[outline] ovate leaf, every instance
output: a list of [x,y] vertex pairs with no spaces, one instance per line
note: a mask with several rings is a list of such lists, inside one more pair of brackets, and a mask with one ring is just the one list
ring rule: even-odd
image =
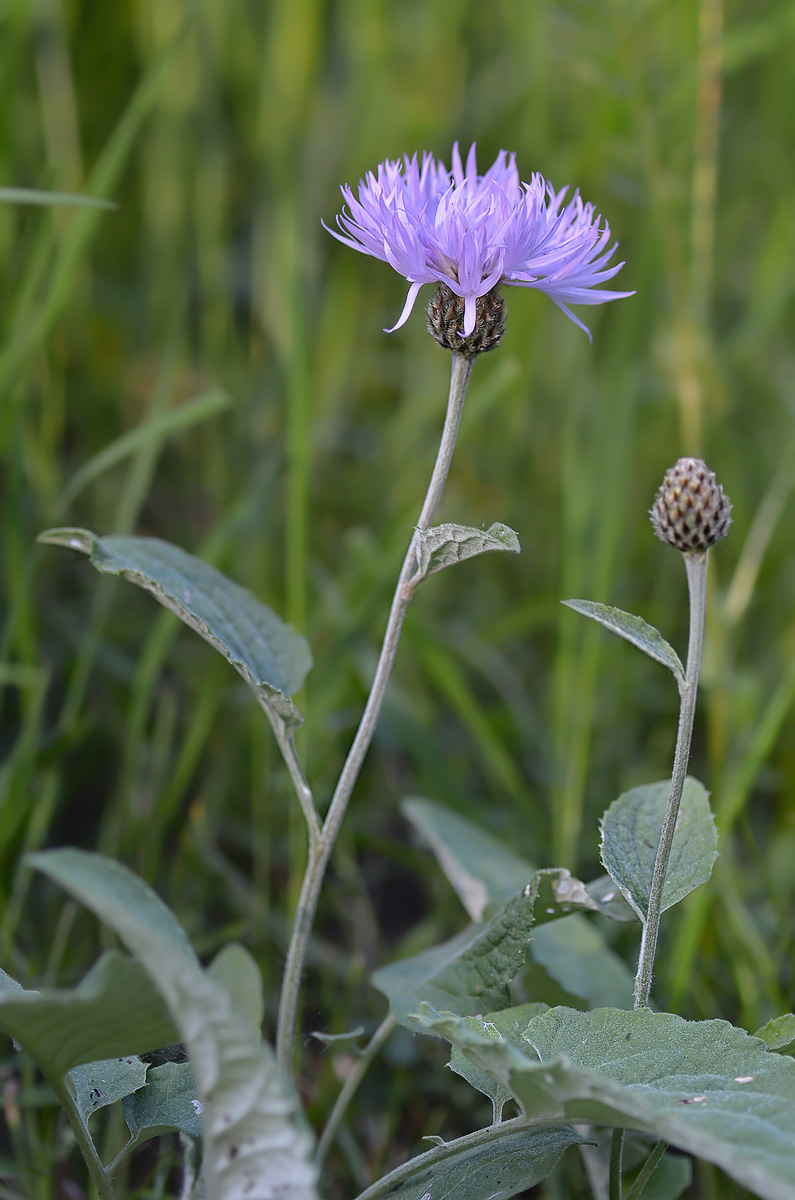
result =
[[[509,1043],[521,1038],[530,1019],[545,1009],[545,1005],[532,1003],[485,1014],[482,1018],[464,1017],[465,1026],[477,1028],[484,1036]],[[500,1122],[504,1106],[511,1098],[511,1094],[504,1085],[489,1072],[484,1071],[453,1045],[449,1067],[492,1101],[494,1122]]]
[[519,554],[520,548],[517,534],[504,524],[494,523],[486,530],[454,524],[444,524],[419,531],[418,560],[418,573],[423,578],[456,563],[490,551],[507,551]]
[[606,628],[622,637],[671,670],[680,689],[684,682],[684,670],[678,655],[656,628],[652,626],[639,617],[616,608],[589,600],[573,599],[562,601],[566,606],[596,621]]
[[546,1179],[568,1146],[580,1144],[585,1140],[568,1127],[518,1128],[516,1123],[512,1121],[489,1131],[489,1140],[472,1145],[469,1137],[436,1147],[367,1188],[367,1200],[422,1200],[429,1195],[434,1200],[506,1200]]
[[761,1038],[769,1050],[789,1055],[795,1056],[795,1014],[790,1013],[772,1019],[755,1032],[754,1036]]
[[[656,854],[670,789],[669,780],[635,787],[621,796],[606,810],[601,823],[601,855],[603,864],[641,919],[645,921]],[[663,894],[662,909],[667,910],[695,888],[709,879],[717,853],[717,833],[706,790],[697,780],[689,777],[685,781]]]
[[245,589],[236,584],[211,565],[160,539],[119,536],[98,537],[86,529],[63,528],[49,530],[39,536],[38,541],[71,548],[88,555],[93,566],[102,574],[121,576],[150,593],[158,602],[171,611],[225,657],[250,686],[272,723],[287,733],[301,725],[301,716],[289,697],[300,688],[313,661],[306,640]]
[[31,855],[29,860],[112,928],[141,963],[165,1001],[190,1056],[197,1098],[201,1105],[207,1194],[215,1200],[271,1200],[288,1195],[295,1200],[317,1200],[315,1169],[311,1161],[312,1139],[302,1120],[297,1100],[281,1075],[271,1051],[233,1003],[225,988],[202,970],[181,926],[155,893],[123,865],[98,855],[75,850],[56,850]]
[[125,1099],[121,1105],[131,1137],[131,1145],[176,1129],[194,1138],[201,1138],[201,1115],[202,1108],[189,1064],[169,1062],[149,1069],[146,1086]]
[[607,1008],[585,1013],[555,1007],[531,1020],[525,1032],[527,1051],[488,1039],[456,1017],[423,1008],[417,1022],[446,1037],[478,1065],[506,1085],[530,1117],[549,1122],[572,1121],[639,1129],[716,1164],[740,1184],[767,1200],[795,1200],[795,1060],[768,1052],[760,1041],[722,1021],[689,1022],[671,1014],[642,1009],[631,1013]]
[[0,1028],[15,1039],[48,1074],[62,1076],[77,1065],[108,1058],[124,1057],[155,1049],[177,1040],[176,1028],[161,997],[144,968],[136,961],[117,951],[109,951],[103,955],[76,988],[27,991],[0,971]]
[[407,1018],[422,1000],[446,1004],[462,1015],[471,1015],[508,1007],[510,1003],[510,984],[524,963],[532,924],[535,899],[535,885],[530,885],[513,898],[487,923],[471,927],[450,941],[409,959],[396,962],[375,972],[371,981],[387,998],[398,1021],[414,1029]]
[[128,1056],[79,1065],[70,1072],[76,1101],[85,1121],[98,1109],[111,1105],[145,1086],[147,1077],[147,1064],[136,1056]]

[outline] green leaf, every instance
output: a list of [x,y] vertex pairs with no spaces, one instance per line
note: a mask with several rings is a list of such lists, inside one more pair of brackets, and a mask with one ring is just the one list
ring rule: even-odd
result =
[[78,1107],[86,1122],[94,1111],[113,1104],[146,1085],[148,1065],[135,1055],[82,1064],[72,1069],[70,1074]]
[[535,867],[506,847],[490,834],[454,811],[434,801],[413,797],[402,800],[401,811],[433,851],[444,873],[473,921],[481,921],[489,904],[503,904],[523,888],[535,873]]
[[240,1014],[258,1034],[261,1030],[265,1011],[265,1004],[261,972],[251,954],[239,943],[228,943],[218,954],[207,969],[208,976],[224,988]]
[[449,566],[484,553],[494,551],[507,551],[518,554],[520,547],[517,534],[506,525],[499,523],[492,524],[488,530],[448,523],[419,531],[418,560],[418,575],[424,578]]
[[297,1200],[317,1200],[315,1169],[311,1161],[312,1138],[303,1124],[297,1100],[280,1073],[272,1053],[230,999],[227,990],[201,969],[185,934],[169,909],[137,876],[118,863],[95,854],[70,849],[35,853],[28,860],[91,910],[120,937],[145,968],[166,1003],[190,1056],[197,1098],[202,1105],[207,1193],[215,1200],[232,1200],[243,1195],[253,1200],[265,1200],[279,1192]]
[[63,1076],[72,1068],[81,1064],[138,1054],[163,1046],[176,1039],[176,1028],[161,997],[144,969],[136,961],[116,950],[104,954],[75,989],[50,989],[40,992],[26,990],[0,971],[0,1029],[15,1039],[48,1074]]
[[371,981],[387,998],[398,1021],[414,1030],[408,1019],[421,1000],[445,1003],[464,1016],[508,1007],[510,1003],[510,984],[525,961],[535,902],[535,885],[529,885],[512,899],[485,925],[474,925],[442,946],[437,946],[414,957],[391,964],[375,972]]
[[[621,796],[606,810],[601,823],[601,856],[603,864],[641,920],[646,918],[655,859],[670,789],[669,780],[635,787]],[[709,879],[717,853],[717,832],[709,803],[708,794],[700,782],[689,776],[685,781],[663,894],[662,906],[663,912],[678,902],[692,890]]]
[[9,187],[0,187],[0,202],[31,206],[61,206],[84,207],[111,210],[116,209],[119,205],[106,199],[76,194],[56,192],[36,189]]
[[372,1185],[363,1195],[369,1200],[385,1197],[391,1200],[453,1200],[507,1200],[540,1182],[547,1177],[568,1147],[581,1143],[585,1140],[570,1128],[551,1127],[517,1129],[513,1121],[489,1130],[490,1139],[471,1145],[471,1138],[463,1138],[451,1143],[440,1145]]
[[609,875],[603,875],[588,883],[586,887],[589,894],[604,915],[621,922],[635,922],[639,919],[637,913],[632,909],[615,883]]
[[[545,1009],[546,1005],[531,1003],[486,1014],[482,1017],[464,1017],[465,1026],[477,1028],[485,1036],[510,1043],[520,1039],[531,1018]],[[482,1070],[454,1046],[451,1051],[449,1067],[492,1101],[494,1123],[501,1121],[503,1107],[511,1098],[510,1092],[490,1073]]]
[[250,687],[274,726],[289,735],[303,720],[289,697],[300,688],[313,662],[306,640],[248,591],[231,581],[215,568],[179,548],[158,539],[117,536],[100,538],[86,529],[64,528],[49,530],[39,535],[38,541],[74,549],[86,554],[99,573],[121,576],[145,590],[227,658]]
[[650,657],[667,667],[673,674],[680,689],[684,682],[684,670],[681,662],[675,651],[656,629],[639,617],[616,608],[589,600],[572,599],[562,601],[566,606],[596,621],[606,628],[622,637],[640,649]]
[[723,1021],[688,1022],[672,1014],[604,1009],[584,1013],[556,1007],[531,1020],[525,1032],[527,1051],[486,1038],[453,1015],[435,1012],[425,1005],[416,1022],[446,1037],[482,1069],[489,1071],[510,1090],[530,1117],[549,1122],[576,1121],[641,1130],[717,1165],[738,1182],[767,1200],[795,1200],[795,1061],[767,1051],[759,1040]]
[[170,1131],[180,1131],[194,1138],[200,1138],[202,1133],[200,1115],[202,1108],[189,1064],[169,1062],[149,1069],[146,1086],[123,1100],[122,1109],[131,1137],[131,1145]]
[[795,1056],[795,1014],[789,1013],[772,1019],[755,1032],[754,1036],[762,1039],[769,1050],[789,1055]]
[[577,997],[590,1007],[613,1006],[619,1008],[632,1008],[633,1002],[634,976],[621,958],[609,947],[600,931],[591,922],[575,915],[537,927],[534,931],[530,951],[533,962],[544,969],[549,976],[572,997]]

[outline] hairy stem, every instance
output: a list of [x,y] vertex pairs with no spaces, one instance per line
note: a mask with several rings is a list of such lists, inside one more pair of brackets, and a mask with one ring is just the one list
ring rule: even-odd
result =
[[609,1200],[622,1200],[623,1153],[625,1130],[617,1128],[612,1131],[611,1148],[609,1168]]
[[436,512],[449,471],[467,387],[474,359],[454,352],[448,405],[438,454],[424,503],[402,567],[393,599],[380,656],[363,715],[333,796],[319,839],[310,842],[308,859],[291,936],[281,994],[276,1046],[277,1058],[284,1070],[289,1072],[292,1060],[299,994],[308,941],[328,862],[346,811],[349,800],[373,737],[394,663],[405,612],[418,583],[417,566],[420,531],[429,526]]
[[49,1081],[59,1100],[67,1116],[78,1146],[85,1161],[100,1200],[115,1200],[115,1193],[111,1180],[111,1171],[104,1166],[88,1129],[87,1124],[73,1094],[68,1077],[58,1076],[57,1078],[49,1077]]
[[390,1012],[373,1035],[370,1041],[344,1081],[318,1143],[315,1158],[318,1165],[322,1163],[332,1143],[340,1123],[350,1102],[374,1059],[398,1023],[394,1015]]
[[687,574],[690,602],[690,623],[687,662],[684,681],[680,689],[680,711],[670,792],[657,850],[635,984],[635,1009],[648,1006],[662,907],[663,891],[690,752],[703,645],[706,588],[707,552],[691,552],[683,555]]
[[624,1200],[638,1200],[645,1187],[668,1148],[668,1143],[661,1138],[655,1145],[632,1186],[626,1194]]

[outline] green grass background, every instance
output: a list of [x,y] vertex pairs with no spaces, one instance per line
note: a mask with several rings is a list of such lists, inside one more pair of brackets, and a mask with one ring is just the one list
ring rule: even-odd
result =
[[[388,702],[334,861],[308,966],[304,1028],[337,1032],[384,1016],[369,971],[460,929],[464,914],[398,812],[402,795],[425,794],[460,810],[540,863],[597,873],[597,817],[623,788],[667,775],[676,720],[676,690],[663,669],[560,606],[568,595],[602,600],[641,614],[685,653],[686,581],[677,554],[654,540],[645,515],[664,470],[682,454],[704,455],[734,501],[735,527],[711,557],[706,657],[691,769],[712,791],[723,851],[711,884],[666,918],[657,979],[657,1002],[695,1018],[722,1016],[751,1028],[793,1007],[795,702],[794,411],[795,108],[792,99],[795,5],[787,0],[431,0],[3,0],[0,12],[0,185],[81,191],[116,201],[114,212],[0,206],[0,505],[3,604],[0,655],[0,929],[3,967],[27,984],[76,981],[101,945],[97,926],[19,865],[28,848],[71,843],[117,855],[158,887],[206,955],[233,936],[243,939],[263,966],[272,1025],[288,924],[303,865],[303,830],[266,723],[232,670],[147,598],[34,538],[54,523],[158,535],[210,559],[307,633],[317,661],[298,703],[307,717],[299,748],[320,804],[328,800],[362,708],[392,588],[433,461],[446,398],[449,358],[426,337],[420,306],[406,327],[390,337],[406,286],[386,265],[350,252],[322,230],[340,208],[339,188],[385,159],[426,147],[448,162],[453,141],[477,143],[482,168],[504,147],[516,151],[520,171],[578,187],[609,219],[627,264],[616,282],[637,296],[581,313],[594,331],[593,345],[541,294],[508,288],[509,326],[502,348],[477,363],[440,519],[516,528],[523,554],[483,558],[432,578],[412,605]],[[432,1134],[465,1133],[484,1113],[433,1043],[397,1038],[367,1081],[329,1166],[329,1196],[349,1196]],[[62,1178],[84,1179],[61,1124],[9,1050],[0,1069],[6,1093],[1,1195],[62,1196]],[[313,1121],[329,1111],[344,1060],[307,1043],[301,1084]],[[135,1160],[128,1193],[167,1194],[171,1159],[148,1151]],[[708,1197],[744,1194],[707,1168],[689,1194]],[[548,1198],[583,1194],[575,1165],[545,1185]]]

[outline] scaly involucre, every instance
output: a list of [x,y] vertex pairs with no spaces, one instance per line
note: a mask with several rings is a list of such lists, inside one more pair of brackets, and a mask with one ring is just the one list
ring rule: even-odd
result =
[[596,305],[634,293],[593,289],[613,277],[624,264],[607,266],[618,245],[610,245],[610,229],[590,203],[584,203],[577,192],[566,202],[567,187],[557,192],[537,173],[528,184],[520,182],[514,155],[502,150],[484,175],[477,174],[475,144],[471,146],[464,169],[457,142],[453,149],[451,172],[429,153],[383,163],[358,184],[358,199],[348,184],[340,188],[347,205],[336,218],[340,232],[328,229],[337,239],[352,248],[386,261],[411,284],[401,316],[389,332],[402,326],[410,314],[421,285],[431,282],[443,283],[464,300],[464,337],[471,334],[475,326],[477,300],[500,283],[537,289],[547,294],[581,328],[590,333],[567,306],[571,304]]

